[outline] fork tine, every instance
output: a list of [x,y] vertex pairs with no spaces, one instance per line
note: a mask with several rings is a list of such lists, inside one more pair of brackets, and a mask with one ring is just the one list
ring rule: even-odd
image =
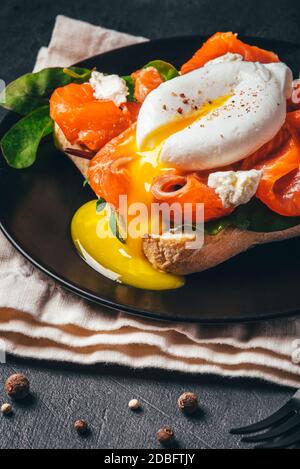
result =
[[255,449],[269,449],[282,448],[286,448],[291,446],[299,442],[300,442],[300,430],[297,431],[297,432],[282,438],[281,438],[274,442],[272,442],[266,443],[258,446],[257,445]]
[[269,417],[263,420],[252,425],[235,429],[230,430],[230,433],[233,434],[238,435],[258,432],[264,430],[268,428],[274,424],[280,422],[283,418],[287,417],[292,410],[290,402],[288,402],[279,410]]
[[263,441],[270,440],[285,434],[287,432],[291,430],[295,427],[300,424],[300,415],[296,414],[277,427],[270,430],[268,432],[253,436],[247,437],[242,438],[241,442],[250,443],[257,443]]

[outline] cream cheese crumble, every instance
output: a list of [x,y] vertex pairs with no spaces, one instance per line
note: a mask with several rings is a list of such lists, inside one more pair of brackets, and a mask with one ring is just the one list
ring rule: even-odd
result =
[[214,189],[221,199],[225,208],[235,207],[249,202],[256,192],[262,175],[262,171],[253,169],[248,171],[229,171],[210,173],[208,180],[208,186]]
[[118,106],[126,102],[129,91],[125,81],[117,75],[105,75],[97,71],[93,71],[90,78],[89,82],[92,87],[94,91],[94,97],[99,100],[109,100],[114,102]]

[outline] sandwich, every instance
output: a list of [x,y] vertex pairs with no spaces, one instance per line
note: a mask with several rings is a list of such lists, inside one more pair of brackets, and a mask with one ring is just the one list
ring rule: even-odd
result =
[[[233,32],[215,34],[205,42],[189,61],[178,71],[170,64],[156,59],[129,76],[105,75],[94,69],[87,80],[55,88],[50,98],[50,116],[54,124],[55,145],[69,157],[81,172],[98,199],[79,209],[72,222],[73,241],[81,255],[93,268],[116,281],[147,289],[169,289],[183,286],[185,275],[209,269],[256,245],[300,236],[300,82],[293,78],[291,70],[275,53],[243,42]],[[153,224],[153,205],[157,216]],[[133,234],[133,225],[138,234]]]

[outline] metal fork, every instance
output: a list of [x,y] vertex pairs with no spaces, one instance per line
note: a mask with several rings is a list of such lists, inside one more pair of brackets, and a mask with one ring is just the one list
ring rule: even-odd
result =
[[256,448],[265,449],[286,448],[295,445],[300,442],[300,390],[298,390],[296,394],[280,409],[272,415],[264,420],[252,425],[236,429],[231,429],[230,434],[241,435],[256,433],[267,430],[269,431],[253,436],[243,437],[241,441],[247,443],[255,443],[264,442],[263,444],[256,446]]

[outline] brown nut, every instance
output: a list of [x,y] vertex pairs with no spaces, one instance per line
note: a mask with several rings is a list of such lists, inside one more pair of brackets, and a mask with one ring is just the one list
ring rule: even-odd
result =
[[30,385],[29,381],[25,375],[21,374],[12,374],[7,380],[5,384],[5,390],[8,396],[16,400],[21,400],[25,398],[29,395],[30,389]]
[[162,427],[156,434],[157,441],[161,444],[166,446],[170,444],[174,441],[175,437],[173,429],[169,426],[164,426],[166,427]]
[[188,415],[194,415],[198,408],[198,400],[197,395],[191,392],[185,392],[179,397],[177,402],[179,409],[183,412]]
[[86,421],[80,419],[80,420],[75,421],[74,426],[75,430],[80,434],[86,434],[88,431],[88,426]]

